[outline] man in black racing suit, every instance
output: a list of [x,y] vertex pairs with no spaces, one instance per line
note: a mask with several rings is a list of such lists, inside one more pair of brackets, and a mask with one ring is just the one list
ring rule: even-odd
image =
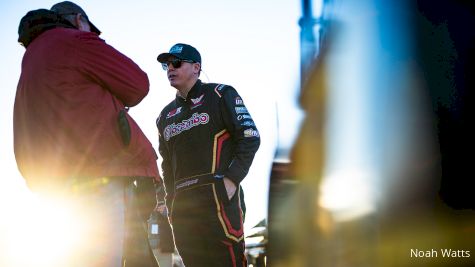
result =
[[201,68],[201,56],[195,48],[186,44],[176,44],[166,53],[162,53],[157,58],[167,72],[171,86],[177,89],[177,97],[162,110],[157,120],[159,135],[159,149],[162,159],[162,171],[167,193],[166,202],[169,209],[177,248],[186,266],[247,266],[244,250],[244,236],[240,192],[240,183],[247,174],[260,143],[259,132],[242,99],[234,88],[225,84],[204,83],[199,80]]

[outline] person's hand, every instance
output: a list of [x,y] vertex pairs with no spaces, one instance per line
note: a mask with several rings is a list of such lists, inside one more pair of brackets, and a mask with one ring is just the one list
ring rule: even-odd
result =
[[232,197],[233,197],[235,193],[237,188],[233,181],[226,177],[224,177],[223,180],[227,193],[229,201]]

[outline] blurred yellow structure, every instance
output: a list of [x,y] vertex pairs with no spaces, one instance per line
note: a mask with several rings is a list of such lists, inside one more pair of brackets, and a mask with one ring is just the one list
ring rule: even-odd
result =
[[303,84],[300,101],[306,115],[286,169],[271,178],[269,217],[269,253],[268,265],[274,267],[327,266],[344,267],[475,266],[475,205],[470,162],[467,157],[473,149],[475,136],[469,126],[469,112],[473,103],[471,84],[475,85],[470,69],[475,63],[475,11],[461,1],[395,1],[332,1],[332,14],[323,48]]

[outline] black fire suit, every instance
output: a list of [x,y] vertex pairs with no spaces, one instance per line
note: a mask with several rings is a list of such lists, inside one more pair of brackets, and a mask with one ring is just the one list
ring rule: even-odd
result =
[[[252,118],[239,95],[233,87],[221,84],[202,83],[199,79],[189,92],[186,100],[179,96],[163,109],[157,121],[159,133],[159,151],[163,160],[162,164],[163,176],[167,192],[167,206],[171,213],[171,218],[176,244],[186,266],[247,266],[244,254],[244,236],[239,184],[247,174],[260,143],[259,133]],[[228,198],[222,177],[230,178],[238,188],[232,199]]]

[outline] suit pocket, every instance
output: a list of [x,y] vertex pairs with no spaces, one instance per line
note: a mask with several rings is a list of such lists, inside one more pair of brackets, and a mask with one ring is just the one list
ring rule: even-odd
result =
[[223,204],[225,206],[229,205],[230,201],[225,187],[223,178],[215,178],[215,185],[217,190],[217,194],[219,199]]

